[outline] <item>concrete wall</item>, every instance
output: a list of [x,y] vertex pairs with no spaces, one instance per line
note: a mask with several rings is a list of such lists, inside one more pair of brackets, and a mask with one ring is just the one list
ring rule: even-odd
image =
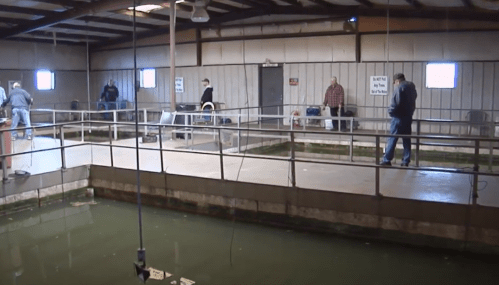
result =
[[[259,223],[289,227],[322,232],[330,232],[345,235],[393,241],[402,243],[480,252],[497,253],[499,245],[499,231],[498,208],[419,201],[385,197],[376,198],[372,196],[269,185],[256,185],[249,183],[200,178],[159,173],[142,172],[141,181],[142,203],[156,206]],[[96,196],[104,197],[132,202],[136,202],[136,182],[132,170],[128,170],[97,166],[91,166],[90,185],[95,188]]]

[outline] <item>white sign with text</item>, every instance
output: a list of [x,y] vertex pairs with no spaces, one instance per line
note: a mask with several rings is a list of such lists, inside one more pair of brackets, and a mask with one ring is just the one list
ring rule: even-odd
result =
[[184,81],[183,77],[176,77],[175,80],[175,92],[179,93],[183,93],[184,91]]
[[388,77],[386,76],[371,76],[370,79],[370,94],[373,95],[388,95]]

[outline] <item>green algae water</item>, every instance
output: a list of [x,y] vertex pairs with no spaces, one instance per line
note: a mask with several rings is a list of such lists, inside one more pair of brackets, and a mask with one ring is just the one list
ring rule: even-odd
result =
[[[148,280],[148,284],[180,284],[179,280],[182,276],[199,284],[499,284],[499,257],[464,256],[457,252],[449,253],[405,247],[397,245],[309,233],[236,222],[163,209],[143,207],[143,232],[148,266],[174,274],[164,281]],[[132,268],[139,242],[136,205],[96,198],[97,205],[74,206],[69,202],[55,204],[11,214],[0,217],[0,284],[66,284],[141,284]]]

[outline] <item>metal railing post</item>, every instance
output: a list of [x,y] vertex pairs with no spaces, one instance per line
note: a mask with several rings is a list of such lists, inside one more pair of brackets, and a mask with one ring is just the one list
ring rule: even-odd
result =
[[53,116],[53,126],[54,124],[53,131],[53,138],[56,139],[56,126],[55,128],[56,121],[56,115],[55,110],[52,112]]
[[380,159],[380,155],[379,151],[380,145],[380,137],[378,136],[376,136],[376,144],[375,149],[376,157],[375,180],[375,194],[377,197],[381,196],[380,191],[380,165],[379,167]]
[[163,153],[162,148],[163,150],[162,139],[162,127],[160,126],[158,127],[159,143],[160,158],[161,166],[161,172],[164,172],[164,164]]
[[218,141],[219,145],[220,161],[221,181],[222,180],[224,180],[224,171],[223,154],[223,149],[221,137],[221,129],[218,129]]
[[291,157],[290,156],[291,164],[291,173],[292,187],[296,187],[296,179],[295,160],[295,153],[294,136],[294,132],[290,132],[290,139],[291,143],[290,147]]
[[279,131],[280,127],[280,119],[281,121],[280,114],[281,116],[280,112],[280,108],[278,105],[277,109],[277,113],[279,117],[277,120],[277,128]]
[[480,141],[479,139],[475,139],[475,145],[474,160],[474,164],[473,171],[475,172],[473,175],[473,198],[472,196],[473,205],[477,205],[478,193],[478,175],[479,174],[475,173],[479,171],[479,155]]
[[113,112],[113,119],[114,125],[113,123],[114,133],[114,139],[116,140],[118,139],[117,124],[117,112],[115,109]]
[[82,137],[81,141],[84,142],[84,113],[82,110],[81,115],[81,125]]
[[[488,170],[492,172],[493,158],[493,146],[494,142],[490,140],[489,145],[489,161]],[[489,130],[489,136],[492,140],[494,138],[495,126],[495,124],[493,120],[491,120]]]
[[108,125],[108,133],[110,148],[110,157],[111,167],[114,167],[113,154],[112,138],[111,125]]
[[[144,124],[145,122],[144,129],[144,135],[147,135],[148,133],[148,129],[147,125],[148,119],[147,109],[145,109],[143,110],[144,114]],[[187,122],[187,117],[185,117],[185,118]]]
[[416,167],[419,167],[419,160],[420,144],[420,140],[419,136],[421,135],[421,121],[419,120],[417,120],[417,129],[416,133],[418,137],[416,140],[416,146],[415,157],[415,161]]
[[66,160],[65,156],[64,139],[64,126],[60,126],[60,137],[61,155],[61,167],[62,169],[66,169]]
[[241,151],[241,133],[240,129],[241,125],[241,109],[239,109],[238,120],[237,124],[238,128],[238,141],[237,139],[238,145],[238,153],[242,152]]
[[[1,132],[0,135],[0,142],[1,154],[4,155],[6,154],[6,141],[4,135],[5,137],[5,132]],[[4,181],[8,180],[7,171],[7,159],[6,157],[2,157],[1,162],[2,160],[3,181]]]

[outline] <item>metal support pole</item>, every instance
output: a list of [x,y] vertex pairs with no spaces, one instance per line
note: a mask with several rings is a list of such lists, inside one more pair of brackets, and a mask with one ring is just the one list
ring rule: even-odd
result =
[[[420,145],[420,141],[419,137],[416,140],[416,144],[415,161],[416,167],[419,167],[419,157]],[[421,135],[421,121],[419,120],[417,120],[417,133],[416,131],[417,136],[419,136]]]
[[158,129],[159,141],[159,148],[160,154],[161,168],[161,172],[165,171],[164,170],[164,166],[163,151],[162,138],[162,128],[160,125]]
[[290,136],[291,144],[290,148],[291,156],[290,158],[291,162],[291,173],[292,187],[296,187],[296,179],[295,160],[295,152],[294,137],[294,133],[292,132],[290,132]]
[[170,76],[170,109],[173,113],[176,109],[176,103],[175,80],[175,72],[176,65],[175,61],[176,57],[175,55],[176,43],[176,38],[175,40],[176,34],[175,30],[176,22],[176,0],[169,0],[170,7],[169,11],[170,21]]
[[66,169],[65,149],[64,146],[64,126],[60,126],[60,137],[61,155],[61,159],[62,169]]
[[259,129],[263,128],[262,127],[262,119],[261,115],[263,115],[263,107],[260,107],[259,110],[259,119],[258,117]]
[[53,126],[54,124],[53,131],[53,138],[56,139],[56,126],[55,128],[56,120],[56,115],[55,110],[51,113],[53,113]]
[[109,142],[110,148],[110,157],[111,167],[114,167],[113,154],[112,138],[111,125],[108,125],[109,130],[108,131]]
[[350,158],[350,162],[353,162],[353,135],[351,132],[350,138],[349,153]]
[[479,174],[475,173],[479,171],[479,156],[480,140],[476,138],[475,143],[474,163],[473,171],[475,172],[473,175],[473,198],[472,196],[473,201],[473,205],[477,205],[478,193],[478,175]]
[[377,197],[381,196],[380,191],[380,169],[379,165],[380,161],[380,155],[379,151],[380,145],[380,137],[378,136],[376,136],[376,144],[375,148],[376,158],[375,179],[375,194]]
[[114,125],[113,123],[114,133],[114,139],[117,140],[118,138],[117,121],[117,113],[115,109],[113,112],[113,119]]
[[218,129],[218,142],[219,146],[220,160],[220,166],[221,176],[221,180],[224,180],[224,171],[223,154],[223,149],[221,137],[221,129]]
[[[1,134],[0,132],[0,142],[1,154],[4,155],[7,153],[6,148],[5,133],[6,132],[2,132]],[[4,181],[8,180],[7,173],[7,159],[6,157],[2,157],[1,162],[2,160],[3,181]]]

